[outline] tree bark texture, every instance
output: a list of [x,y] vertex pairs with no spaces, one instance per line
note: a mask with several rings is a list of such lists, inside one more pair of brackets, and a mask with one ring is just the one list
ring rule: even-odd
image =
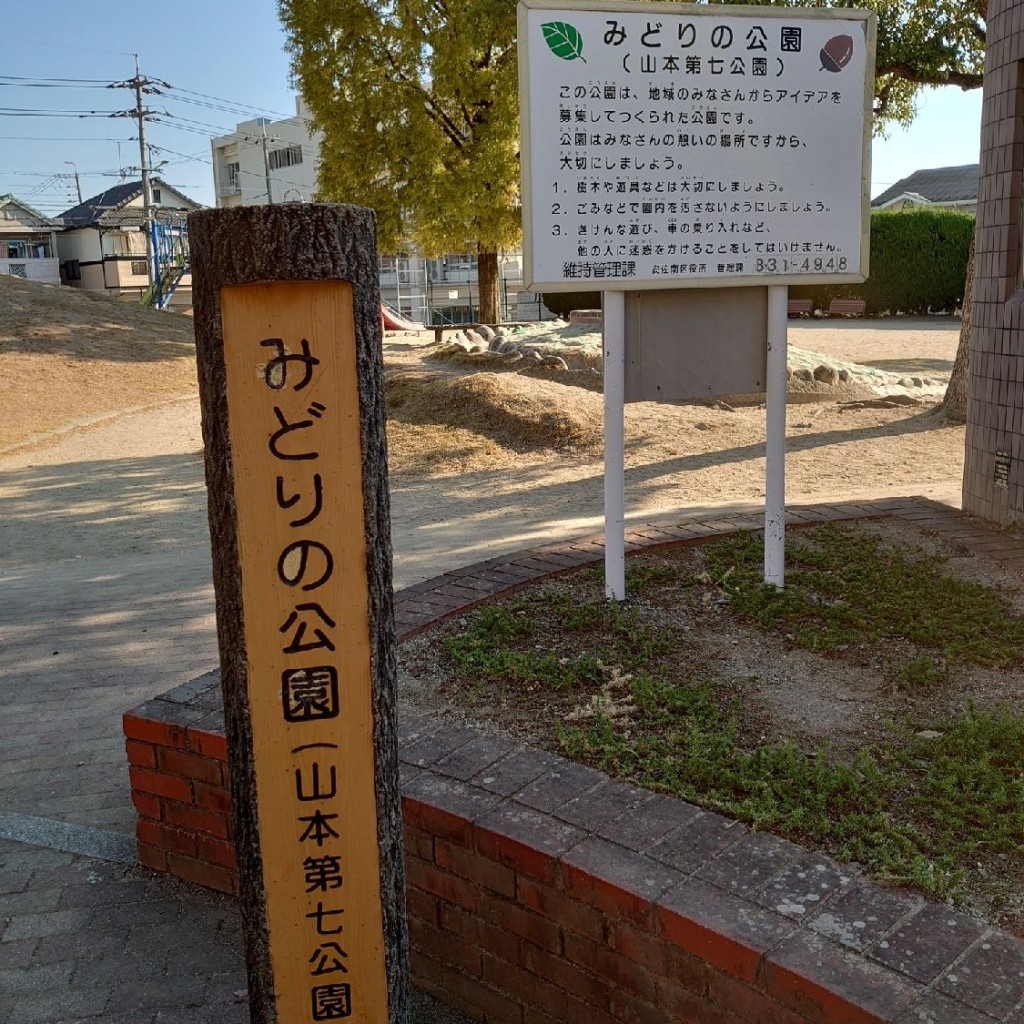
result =
[[232,795],[236,817],[235,839],[242,894],[252,1021],[256,1024],[274,1024],[276,1016],[261,855],[261,825],[256,805],[253,742],[248,694],[248,662],[244,632],[233,458],[229,435],[221,288],[260,282],[350,281],[353,293],[361,443],[372,694],[375,786],[389,1022],[403,1024],[409,1019],[408,945],[396,728],[396,667],[378,266],[374,212],[361,207],[289,204],[203,211],[189,216],[195,323],[220,658]]
[[959,422],[965,422],[967,417],[967,406],[969,387],[969,376],[975,257],[975,240],[972,236],[962,310],[962,319],[958,347],[950,378],[941,408],[948,417]]
[[479,319],[484,324],[498,324],[504,319],[501,314],[500,285],[498,267],[498,255],[497,251],[480,249],[478,255]]

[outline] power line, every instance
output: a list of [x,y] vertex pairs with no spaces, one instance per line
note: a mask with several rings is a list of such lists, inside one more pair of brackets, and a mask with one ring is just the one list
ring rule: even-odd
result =
[[29,117],[74,117],[78,118],[91,117],[109,117],[116,116],[116,112],[112,111],[80,110],[62,110],[48,109],[40,110],[32,108],[8,107],[0,107],[0,116]]
[[171,120],[165,120],[159,117],[155,117],[153,122],[180,131],[198,135],[210,139],[217,137],[217,133],[183,124],[178,124]]
[[96,80],[50,79],[29,80],[0,75],[0,87],[17,88],[55,88],[72,89],[105,88],[107,83]]
[[[48,177],[58,172],[9,171],[0,171],[0,178],[12,176]],[[81,176],[116,176],[118,172],[114,171],[98,171],[94,172],[84,171],[79,172]],[[66,178],[72,175],[64,174]]]
[[[293,115],[287,115],[280,112],[257,107],[247,104],[175,86],[171,86],[172,91],[202,98],[208,100],[212,100],[225,105],[262,114],[266,114],[283,119]],[[176,97],[183,102],[186,102],[183,97]]]
[[256,109],[247,110],[232,104],[228,101],[221,103],[213,103],[189,98],[178,94],[178,90],[172,89],[167,98],[177,102],[196,106],[201,108],[220,111],[232,114],[237,117],[244,117],[253,118],[254,116],[270,120],[270,116],[283,117],[287,115],[272,115],[268,116],[269,112]]
[[79,142],[119,143],[123,142],[134,141],[134,137],[124,138],[105,138],[75,137],[15,136],[6,136],[0,135],[0,140],[9,141],[46,141]]
[[[199,136],[207,140],[222,136],[237,136],[239,142],[253,142],[243,130],[203,121],[175,109],[146,108],[141,96],[161,96],[166,104],[178,103],[196,108],[227,113],[239,121],[259,119],[263,121],[276,119],[311,125],[311,119],[298,114],[289,115],[207,93],[175,86],[166,81],[142,75],[136,54],[136,73],[134,78],[122,82],[44,75],[0,75],[0,95],[4,86],[11,88],[131,88],[137,93],[134,109],[120,111],[85,108],[37,108],[17,106],[0,106],[0,117],[73,118],[133,118],[138,124],[138,132],[129,138],[57,136],[0,136],[3,140],[37,142],[46,141],[108,143],[118,144],[138,140],[142,154],[143,178],[147,177],[148,163],[146,156],[150,150],[176,156],[172,163],[201,162],[208,167],[216,163],[209,155],[183,153],[160,146],[147,147],[145,143],[146,124],[157,125]],[[269,173],[268,147],[274,143],[297,146],[307,155],[315,157],[319,152],[316,146],[265,136],[269,125],[264,125],[264,134],[254,143],[264,149],[264,174],[239,169],[240,173],[256,178],[266,178]],[[53,193],[61,188],[62,177],[27,171],[19,174],[21,178],[43,178],[34,189],[35,194]],[[118,172],[82,172],[91,177],[124,177],[124,169]]]
[[184,154],[174,150],[169,149],[165,147],[154,144],[150,147],[152,151],[160,153],[167,153],[179,157],[179,160],[165,161],[169,165],[176,164],[185,161],[203,162],[212,164],[212,160],[208,156],[205,150],[195,154]]
[[223,134],[231,133],[235,129],[224,128],[223,126],[215,125],[168,112],[164,112],[164,115],[178,121],[189,124],[210,129]]
[[[163,147],[154,145],[152,148],[158,152],[167,153],[178,156],[191,161],[200,162],[212,166],[214,162],[211,157],[195,156],[191,157]],[[256,178],[265,179],[264,173],[250,171],[240,168],[237,173]],[[179,161],[173,161],[169,163],[176,163]]]

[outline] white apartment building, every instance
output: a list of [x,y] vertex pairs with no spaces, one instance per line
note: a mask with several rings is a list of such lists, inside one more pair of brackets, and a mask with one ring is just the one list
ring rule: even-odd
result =
[[226,207],[295,201],[308,202],[314,198],[320,146],[319,135],[311,132],[307,111],[302,98],[297,97],[295,117],[273,122],[263,117],[238,123],[234,132],[211,140],[217,207]]
[[[275,123],[262,117],[237,124],[235,132],[211,140],[217,207],[228,207],[297,201],[308,202],[315,198],[321,135],[312,132],[308,111],[301,97],[296,98],[296,116]],[[380,288],[382,300],[410,320],[433,324],[477,322],[479,295],[476,261],[473,255],[453,254],[441,259],[426,259],[415,253],[381,256]],[[531,320],[551,317],[539,295],[523,290],[521,253],[506,253],[499,262],[503,320]]]

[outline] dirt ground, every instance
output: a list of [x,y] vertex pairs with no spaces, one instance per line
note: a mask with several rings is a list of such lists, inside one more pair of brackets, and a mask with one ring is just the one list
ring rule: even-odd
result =
[[[157,313],[102,297],[0,277],[0,497],[7,513],[0,523],[1,562],[11,564],[205,543],[207,535],[191,319],[172,313]],[[487,372],[438,360],[432,332],[386,336],[392,505],[396,528],[415,532],[418,579],[437,571],[439,555],[470,562],[489,549],[472,541],[484,535],[526,545],[557,531],[600,529],[602,481],[602,398],[592,387],[566,385],[572,374],[532,377],[509,371]],[[882,373],[893,393],[908,393],[897,381],[906,373],[929,379],[929,387],[912,389],[923,404],[890,408],[849,408],[849,388],[800,397],[787,410],[787,500],[791,503],[919,494],[959,504],[965,430],[933,414],[956,353],[959,323],[949,317],[887,320],[790,321],[791,366],[827,364]],[[764,410],[756,405],[721,406],[639,403],[626,406],[626,493],[628,514],[646,519],[742,504],[756,507],[764,495]]]
[[66,287],[42,285],[0,275],[0,403],[5,413],[0,419],[0,454],[29,442],[133,408],[149,407],[175,396],[197,393],[192,320],[177,314],[163,313]]
[[[0,504],[0,568],[65,559],[205,547],[208,542],[192,320],[174,313],[157,313],[107,299],[0,277]],[[396,578],[401,584],[488,556],[485,541],[520,546],[575,531],[599,529],[602,486],[602,398],[592,378],[554,371],[530,375],[473,361],[439,359],[432,332],[388,335],[384,341]],[[959,505],[965,431],[935,413],[957,351],[959,321],[937,318],[790,322],[790,370],[829,369],[847,374],[843,386],[819,386],[794,375],[787,415],[787,499],[790,504],[918,494]],[[626,409],[626,510],[645,521],[740,505],[756,508],[764,496],[764,408],[754,401],[690,404],[631,403]],[[852,722],[862,727],[882,714],[854,680],[816,673],[810,682],[800,672],[780,673],[749,690],[752,729],[765,713],[781,728],[812,741]],[[753,642],[735,648],[758,656],[746,668],[755,675],[775,657]],[[545,342],[583,344],[577,333],[548,330]],[[913,404],[882,406],[878,400],[893,398]]]

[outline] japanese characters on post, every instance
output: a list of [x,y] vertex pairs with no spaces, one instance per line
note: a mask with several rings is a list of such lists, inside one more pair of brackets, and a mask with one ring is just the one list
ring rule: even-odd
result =
[[239,547],[249,663],[249,695],[270,952],[275,974],[277,1019],[299,1022],[342,1020],[387,1021],[388,1011],[377,841],[365,547],[352,290],[346,281],[262,282],[222,289],[229,424],[233,435]]

